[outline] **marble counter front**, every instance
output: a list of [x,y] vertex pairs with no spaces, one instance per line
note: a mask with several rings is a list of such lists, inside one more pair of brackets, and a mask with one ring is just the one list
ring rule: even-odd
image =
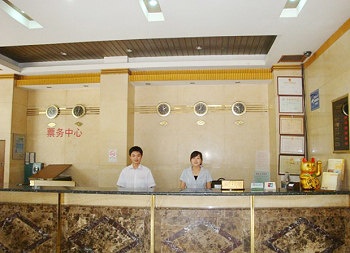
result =
[[178,189],[168,190],[155,189],[145,190],[137,190],[110,188],[89,188],[43,187],[15,186],[0,189],[1,204],[0,225],[0,251],[7,252],[168,252],[186,252],[201,253],[220,252],[224,253],[238,252],[346,252],[350,247],[350,191],[314,191],[288,192],[284,190],[273,192],[222,192],[218,189],[201,191],[193,190],[179,191]]

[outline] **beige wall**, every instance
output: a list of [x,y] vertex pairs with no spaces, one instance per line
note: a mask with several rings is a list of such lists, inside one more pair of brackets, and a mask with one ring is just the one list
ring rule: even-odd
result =
[[[190,166],[189,159],[191,151],[200,150],[204,156],[204,161],[203,165],[209,169],[214,179],[221,177],[228,179],[244,179],[248,188],[253,179],[256,166],[256,155],[261,151],[269,154],[269,112],[248,112],[241,116],[235,116],[229,109],[225,111],[210,111],[204,116],[200,117],[195,115],[192,109],[187,112],[175,112],[166,117],[161,117],[154,113],[149,114],[135,113],[135,144],[141,146],[144,150],[143,163],[151,168],[158,186],[175,188],[179,186],[179,178],[183,169]],[[204,101],[210,105],[231,105],[235,101],[244,101],[247,105],[255,104],[267,106],[268,101],[267,94],[268,84],[257,83],[253,84],[209,85],[153,86],[139,86],[135,88],[135,106],[155,106],[160,102],[168,102],[171,106],[182,105],[192,106],[199,101]],[[204,125],[197,125],[198,120],[205,121]],[[161,121],[168,121],[166,126],[161,125]],[[234,124],[237,121],[243,121],[241,125]]]
[[[69,174],[75,178],[79,178],[78,182],[83,182],[86,184],[96,185],[94,181],[98,177],[99,153],[99,115],[87,115],[79,119],[74,118],[71,114],[61,115],[54,119],[49,119],[43,114],[32,116],[27,116],[27,152],[36,152],[36,162],[42,162],[46,165],[51,164],[73,164],[73,167],[69,170]],[[28,92],[28,108],[40,108],[43,112],[49,105],[54,104],[60,107],[71,107],[77,104],[83,104],[87,106],[99,106],[100,100],[99,96],[100,94],[100,89],[88,89],[84,90],[37,90]],[[81,131],[81,138],[74,135],[65,135],[61,137],[57,136],[58,129],[66,130]],[[54,123],[55,137],[48,137],[48,123]],[[77,126],[75,122],[81,122],[82,126]]]
[[0,79],[0,139],[5,141],[5,152],[4,175],[4,180],[5,184],[9,183],[10,174],[11,154],[11,150],[12,128],[11,130],[12,124],[12,108],[14,88],[14,84],[13,77],[6,77]]
[[[221,177],[229,179],[244,179],[246,188],[253,181],[255,170],[260,170],[257,160],[257,154],[270,154],[270,163],[271,181],[278,181],[277,169],[278,133],[276,90],[276,77],[281,76],[301,76],[300,70],[277,69],[273,71],[274,79],[264,83],[203,85],[135,86],[128,84],[128,72],[102,72],[100,86],[96,89],[66,90],[41,90],[29,91],[13,87],[13,78],[0,78],[0,112],[1,118],[0,139],[6,140],[5,181],[15,183],[21,183],[23,179],[23,161],[11,160],[10,146],[12,133],[22,133],[27,135],[26,152],[36,152],[38,161],[46,164],[63,163],[73,164],[67,173],[73,176],[79,186],[114,186],[122,168],[129,163],[127,151],[130,146],[139,145],[145,150],[143,163],[152,169],[158,187],[178,187],[180,172],[189,165],[189,155],[194,150],[202,151],[204,155],[204,166],[210,170],[214,179]],[[350,35],[348,31],[305,70],[305,92],[309,157],[314,157],[327,165],[327,158],[344,158],[349,165],[349,153],[333,153],[331,101],[350,92],[350,61],[347,56],[350,55]],[[222,111],[210,111],[203,117],[196,116],[191,109],[187,111],[173,112],[167,117],[161,117],[154,113],[133,112],[133,107],[146,106],[154,109],[159,102],[167,102],[172,106],[181,105],[190,107],[199,100],[209,104],[230,105],[239,99],[247,104],[258,104],[269,108],[264,112],[248,112],[242,116],[234,116],[230,110]],[[26,108],[40,108],[43,112],[51,103],[63,107],[71,107],[79,103],[100,108],[100,115],[89,115],[76,119],[69,113],[50,120],[43,114],[25,117]],[[81,137],[47,137],[48,123],[55,123],[54,128],[81,130]],[[316,89],[320,90],[320,109],[311,112],[309,94]],[[111,150],[117,150],[117,161],[109,161],[107,153]],[[350,176],[347,172],[346,185],[350,182]],[[202,120],[206,124],[198,125],[197,120]],[[167,126],[160,125],[161,121],[167,121]],[[239,120],[244,124],[235,124]],[[77,126],[77,121],[83,125]]]
[[[75,104],[82,104],[88,107],[98,107],[100,111],[99,115],[93,114],[88,114],[78,119],[74,118],[69,111],[61,114],[56,119],[49,119],[43,114],[27,117],[27,152],[36,152],[36,162],[42,162],[46,165],[51,164],[72,164],[72,167],[65,172],[73,177],[78,186],[114,186],[120,171],[127,163],[127,148],[129,135],[127,123],[129,89],[133,97],[133,88],[128,85],[128,74],[109,73],[101,75],[101,82],[99,88],[91,88],[75,90],[62,90],[58,89],[50,90],[34,90],[28,91],[28,108],[39,108],[43,113],[49,105],[54,104],[62,108],[68,107],[72,108]],[[55,134],[55,137],[48,137],[48,128],[50,123],[54,123],[53,129],[57,133],[57,129],[78,131],[81,135],[80,137],[73,134],[60,137]],[[117,160],[113,161],[109,160],[109,150],[117,150]],[[79,121],[80,126],[76,125]]]
[[0,140],[5,140],[5,151],[4,174],[4,181],[5,185],[9,183],[21,183],[23,180],[23,160],[14,160],[12,154],[12,146],[13,134],[26,134],[26,117],[27,95],[26,91],[14,87],[13,77],[5,78],[0,79],[0,116],[1,120],[0,127]]
[[[26,113],[27,105],[27,93],[25,90],[18,88],[14,88],[13,92],[12,115],[12,134],[17,134],[26,135],[27,127]],[[13,160],[12,158],[9,173],[10,171],[9,183],[12,184],[17,183],[22,181],[24,177],[23,172],[23,160]],[[12,142],[11,149],[12,151],[13,149],[14,142]]]
[[[307,119],[308,144],[309,148],[309,156],[322,161],[326,169],[328,158],[342,158],[346,159],[346,166],[349,171],[350,156],[349,153],[333,153],[333,139],[332,116],[332,100],[350,93],[350,31],[348,31],[339,39],[315,61],[305,69],[305,91]],[[320,100],[320,108],[311,112],[310,105],[310,93],[319,88]],[[350,181],[350,174],[347,170],[345,185],[348,186]]]
[[[182,170],[189,165],[189,155],[194,150],[201,150],[204,155],[204,164],[212,173],[213,178],[245,179],[247,186],[253,179],[256,166],[255,159],[258,152],[269,153],[269,111],[249,112],[242,116],[234,116],[229,108],[225,111],[210,112],[202,117],[196,116],[191,108],[188,112],[173,113],[164,118],[154,114],[133,113],[134,106],[150,106],[154,108],[161,100],[173,105],[186,105],[191,106],[197,101],[202,100],[209,104],[231,105],[235,101],[240,100],[248,105],[259,105],[264,108],[268,107],[267,89],[271,81],[257,82],[252,84],[173,86],[133,86],[128,84],[127,74],[106,74],[101,76],[101,83],[99,89],[63,90],[28,90],[28,108],[39,108],[43,113],[49,104],[55,104],[61,107],[71,107],[77,104],[100,107],[100,115],[88,115],[76,120],[69,112],[63,113],[54,119],[49,119],[43,114],[27,117],[27,152],[36,152],[36,161],[42,162],[46,165],[58,163],[74,164],[66,173],[72,176],[79,186],[114,186],[122,168],[128,164],[127,149],[133,145],[140,145],[145,151],[143,163],[151,168],[159,187],[178,187],[178,179]],[[81,130],[81,136],[48,137],[48,123],[55,123],[54,130]],[[108,161],[108,152],[111,148],[117,151],[117,162]],[[202,126],[197,124],[197,120],[203,120],[206,124]],[[166,120],[168,126],[161,126],[160,122]],[[241,126],[234,123],[241,120]],[[77,121],[83,125],[77,126]]]

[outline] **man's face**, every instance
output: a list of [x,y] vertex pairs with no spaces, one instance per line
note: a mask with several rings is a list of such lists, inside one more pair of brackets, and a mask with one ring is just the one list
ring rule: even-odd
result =
[[137,151],[133,151],[130,156],[130,159],[133,165],[139,165],[141,163],[142,157],[141,153]]

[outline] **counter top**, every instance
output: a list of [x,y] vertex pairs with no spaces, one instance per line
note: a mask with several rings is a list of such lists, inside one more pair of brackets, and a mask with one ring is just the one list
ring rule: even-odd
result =
[[280,195],[350,195],[350,190],[348,189],[337,191],[314,190],[310,191],[288,191],[285,189],[278,189],[275,191],[251,191],[251,189],[246,189],[242,191],[227,191],[223,192],[219,189],[187,189],[183,190],[177,189],[161,189],[157,188],[141,189],[133,189],[113,187],[42,187],[44,186],[37,187],[25,185],[16,185],[12,186],[5,186],[0,189],[1,192],[40,192],[63,193],[86,194],[104,194],[139,195],[194,195],[198,196],[202,195],[207,196],[243,196]]

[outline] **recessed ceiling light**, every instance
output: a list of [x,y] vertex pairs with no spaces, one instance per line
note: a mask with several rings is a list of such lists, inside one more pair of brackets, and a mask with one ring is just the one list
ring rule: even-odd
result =
[[43,28],[39,23],[34,20],[22,10],[9,1],[7,0],[0,0],[0,6],[7,14],[18,22],[30,29],[34,29]]
[[159,3],[155,0],[149,0],[149,5],[153,7],[157,5]]
[[163,14],[160,6],[158,0],[139,0],[139,3],[144,14],[149,22],[156,21],[164,21],[164,16]]
[[280,17],[284,18],[293,17],[297,17],[306,3],[308,1],[306,0],[287,0],[287,1],[280,15]]
[[201,46],[197,46],[196,49],[197,50],[202,50],[202,47]]
[[126,52],[130,53],[134,51],[133,50],[129,48],[128,49],[127,47]]

